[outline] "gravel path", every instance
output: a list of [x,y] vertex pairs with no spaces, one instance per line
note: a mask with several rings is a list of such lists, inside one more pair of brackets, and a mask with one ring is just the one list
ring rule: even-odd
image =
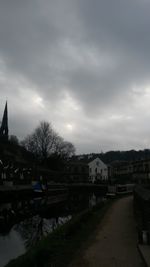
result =
[[128,196],[117,200],[111,207],[106,214],[102,221],[97,230],[95,239],[90,244],[88,248],[84,251],[82,255],[71,264],[70,267],[79,267],[83,266],[90,267],[143,267],[144,265],[138,252],[137,247],[137,240],[136,227],[133,215],[133,200],[132,196]]

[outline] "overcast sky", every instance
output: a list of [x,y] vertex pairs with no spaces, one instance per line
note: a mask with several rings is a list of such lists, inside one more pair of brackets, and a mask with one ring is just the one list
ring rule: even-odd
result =
[[9,128],[10,134],[17,135],[21,140],[43,120],[51,122],[54,128],[64,139],[72,142],[76,147],[78,153],[98,152],[112,150],[142,149],[150,147],[150,0],[41,0],[0,0],[0,114],[2,115],[6,99],[8,100],[9,118]]

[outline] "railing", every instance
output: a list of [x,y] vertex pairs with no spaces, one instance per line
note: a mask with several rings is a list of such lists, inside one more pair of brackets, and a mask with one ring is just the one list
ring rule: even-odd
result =
[[138,231],[138,235],[139,243],[149,244],[150,246],[150,190],[148,187],[140,185],[141,186],[137,186],[134,191],[134,208],[136,219],[137,227]]

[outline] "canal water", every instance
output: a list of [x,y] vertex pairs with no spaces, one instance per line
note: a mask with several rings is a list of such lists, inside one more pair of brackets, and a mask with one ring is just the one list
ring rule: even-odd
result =
[[49,197],[47,198],[40,198],[26,199],[19,201],[14,201],[7,203],[0,204],[0,267],[2,267],[10,261],[10,260],[15,258],[22,254],[37,243],[42,237],[55,230],[58,226],[63,224],[70,220],[72,216],[86,209],[96,205],[99,202],[104,201],[104,196],[100,193],[96,193],[92,192],[88,193],[82,192],[71,192],[73,193]]

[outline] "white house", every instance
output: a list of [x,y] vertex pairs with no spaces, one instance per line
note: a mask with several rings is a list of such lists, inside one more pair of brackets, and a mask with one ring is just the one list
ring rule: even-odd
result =
[[99,180],[100,181],[104,181],[108,180],[108,169],[107,165],[103,163],[100,159],[100,158],[97,157],[97,158],[93,160],[88,163],[89,169],[89,176],[90,182],[91,180],[94,184],[94,182]]

